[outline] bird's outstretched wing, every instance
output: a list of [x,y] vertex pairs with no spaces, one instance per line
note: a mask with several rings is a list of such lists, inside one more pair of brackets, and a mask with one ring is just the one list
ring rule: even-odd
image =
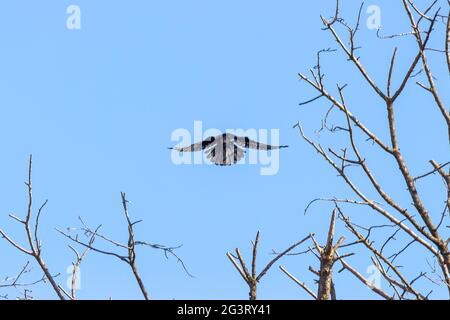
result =
[[216,146],[209,150],[207,157],[211,162],[217,165],[223,166],[227,166],[235,164],[239,161],[244,157],[245,151],[237,146],[233,143],[229,143],[227,144],[217,144]]
[[287,145],[275,146],[262,143],[249,139],[251,138],[245,137],[239,137],[235,136],[234,139],[235,143],[240,146],[246,148],[248,148],[260,150],[272,150],[277,149],[286,148],[288,147]]
[[211,136],[200,142],[193,144],[189,146],[183,147],[182,148],[178,147],[168,148],[174,150],[181,152],[195,152],[203,150],[209,147],[213,144],[216,139],[214,139],[216,138]]

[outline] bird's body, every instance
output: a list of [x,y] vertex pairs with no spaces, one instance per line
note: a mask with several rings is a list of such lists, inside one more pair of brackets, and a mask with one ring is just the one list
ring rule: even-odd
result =
[[274,150],[289,147],[287,146],[275,146],[269,145],[252,140],[247,137],[240,137],[229,133],[225,133],[214,137],[212,136],[200,142],[195,143],[189,146],[180,148],[179,147],[169,148],[180,152],[195,152],[204,150],[208,154],[207,157],[212,163],[222,166],[227,166],[235,164],[243,158],[245,153],[244,148],[248,148],[260,150]]

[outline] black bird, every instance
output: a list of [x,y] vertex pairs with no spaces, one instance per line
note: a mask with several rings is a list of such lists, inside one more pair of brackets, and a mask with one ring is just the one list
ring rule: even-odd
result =
[[247,137],[240,137],[229,133],[225,133],[214,137],[211,136],[200,142],[195,143],[189,146],[169,148],[180,152],[195,152],[205,150],[208,154],[207,158],[216,165],[227,166],[235,164],[244,157],[245,152],[242,148],[248,148],[260,150],[274,150],[288,147],[287,145],[275,146],[262,143],[252,140]]

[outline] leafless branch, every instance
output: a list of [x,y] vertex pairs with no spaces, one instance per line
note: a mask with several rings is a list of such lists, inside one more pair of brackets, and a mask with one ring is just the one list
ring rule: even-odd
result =
[[[81,231],[90,238],[88,242],[81,240],[78,235],[73,235],[63,231],[55,229],[61,234],[68,239],[85,248],[84,254],[80,255],[73,249],[77,256],[77,261],[74,266],[74,273],[77,262],[81,263],[84,256],[89,250],[101,254],[114,257],[126,263],[130,268],[143,296],[148,301],[150,297],[138,270],[136,259],[136,246],[144,246],[163,251],[167,258],[169,254],[177,259],[177,261],[181,263],[183,268],[188,275],[192,276],[188,271],[183,261],[174,251],[180,247],[169,247],[162,245],[149,243],[144,241],[136,240],[135,235],[134,226],[142,220],[132,222],[128,210],[128,201],[124,192],[121,193],[122,206],[127,225],[128,233],[128,241],[127,246],[121,243],[99,233],[100,225],[94,231],[85,223],[83,219],[79,218],[82,224]],[[126,250],[126,255],[105,249],[101,249],[94,245],[95,238],[101,239],[113,246]],[[73,290],[70,296],[75,299]],[[72,275],[72,282],[76,278]]]
[[236,255],[235,257],[229,252],[226,254],[228,258],[239,273],[243,279],[247,284],[249,288],[249,300],[256,300],[257,296],[257,286],[260,281],[264,276],[277,261],[310,238],[312,236],[309,235],[300,241],[294,244],[285,250],[280,253],[267,264],[258,275],[257,272],[256,262],[257,258],[258,248],[260,234],[258,230],[255,240],[252,244],[252,264],[251,271],[249,271],[243,258],[238,248],[235,249]]
[[39,220],[42,211],[47,202],[47,201],[40,207],[34,222],[34,232],[32,232],[31,220],[32,216],[33,198],[32,175],[32,155],[30,155],[28,169],[28,181],[25,183],[28,191],[28,200],[27,211],[25,220],[12,216],[14,220],[19,222],[24,225],[26,237],[28,241],[28,248],[23,247],[6,235],[4,231],[0,229],[0,235],[4,238],[14,247],[21,252],[33,257],[44,273],[45,277],[49,282],[51,286],[59,298],[59,299],[64,300],[65,298],[63,293],[60,289],[45,263],[41,255],[41,243],[38,237]]

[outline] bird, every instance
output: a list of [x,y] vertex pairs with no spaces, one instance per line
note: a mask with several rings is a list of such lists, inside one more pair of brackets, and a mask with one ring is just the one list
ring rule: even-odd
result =
[[246,136],[239,136],[229,133],[224,133],[221,135],[208,137],[204,140],[185,147],[170,147],[169,149],[183,153],[184,152],[196,152],[206,150],[207,158],[216,165],[223,166],[230,166],[235,164],[243,158],[246,151],[242,148],[247,148],[261,150],[274,150],[289,147],[286,145],[274,146],[255,141]]

